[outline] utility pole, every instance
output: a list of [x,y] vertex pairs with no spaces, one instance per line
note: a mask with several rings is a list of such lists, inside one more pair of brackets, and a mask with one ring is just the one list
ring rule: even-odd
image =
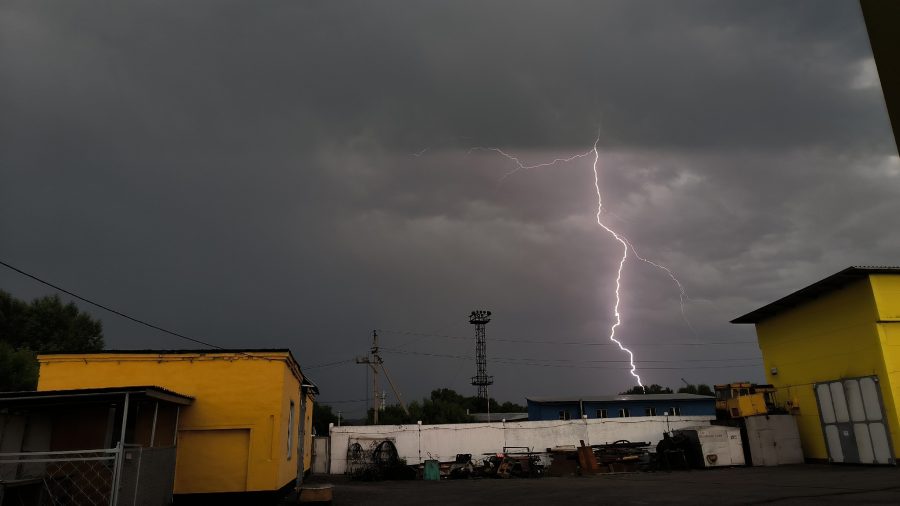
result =
[[370,349],[370,355],[356,358],[356,363],[369,365],[373,373],[373,384],[372,388],[373,394],[373,424],[378,426],[378,400],[380,396],[378,384],[378,369],[381,359],[379,355],[378,338],[377,331],[373,330],[373,343]]
[[381,409],[383,409],[385,404],[386,392],[383,394],[379,392],[378,376],[379,370],[384,373],[399,403],[405,414],[409,415],[407,408],[393,382],[384,366],[384,361],[380,354],[378,343],[378,339],[377,330],[373,330],[373,342],[369,355],[356,358],[356,364],[367,364],[373,370],[373,421],[376,426],[378,423],[379,399],[381,399]]

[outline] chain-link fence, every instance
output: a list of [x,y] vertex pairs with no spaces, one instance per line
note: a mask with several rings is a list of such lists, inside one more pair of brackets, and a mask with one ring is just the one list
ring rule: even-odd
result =
[[114,449],[97,450],[9,453],[0,453],[0,504],[69,505],[110,505],[113,499],[113,491],[118,464],[118,451]]

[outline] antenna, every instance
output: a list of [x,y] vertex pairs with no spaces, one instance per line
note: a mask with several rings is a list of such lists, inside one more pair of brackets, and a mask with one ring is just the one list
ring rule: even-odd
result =
[[476,375],[472,377],[471,385],[478,387],[477,396],[481,399],[488,399],[488,386],[493,384],[493,377],[487,375],[486,368],[486,347],[485,326],[490,320],[491,312],[486,310],[476,310],[471,312],[469,319],[470,324],[475,325],[476,349]]

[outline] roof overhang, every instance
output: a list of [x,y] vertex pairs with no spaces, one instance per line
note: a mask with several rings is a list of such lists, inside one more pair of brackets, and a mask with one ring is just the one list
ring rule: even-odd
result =
[[194,401],[193,397],[177,393],[159,386],[135,386],[131,387],[119,387],[61,390],[39,391],[5,392],[0,393],[0,408],[53,406],[117,401],[127,396],[135,400],[153,400],[178,405],[190,405]]
[[849,284],[874,274],[887,274],[900,275],[900,267],[887,266],[877,267],[853,266],[845,269],[751,312],[732,320],[731,323],[738,324],[758,323],[775,315],[819,297],[824,294],[841,288]]

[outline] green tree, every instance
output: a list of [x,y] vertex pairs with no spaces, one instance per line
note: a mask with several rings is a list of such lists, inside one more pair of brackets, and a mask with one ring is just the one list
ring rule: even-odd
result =
[[39,353],[90,352],[103,350],[102,323],[83,312],[73,303],[64,304],[58,295],[40,297],[28,303],[11,296],[8,292],[0,290],[0,363],[2,367],[0,374],[0,390],[26,390],[36,388],[38,369],[35,355]]
[[16,350],[6,342],[0,341],[0,391],[17,391],[32,390],[36,387],[38,376],[38,365],[34,353],[26,349]]
[[314,402],[313,407],[312,423],[314,430],[317,435],[329,435],[329,424],[334,423],[336,426],[338,422],[338,416],[334,414],[332,407]]
[[667,387],[663,387],[658,384],[652,384],[644,387],[636,386],[624,392],[622,392],[618,395],[630,395],[653,394],[669,394],[674,393],[672,389]]
[[[410,415],[406,414],[398,404],[386,406],[384,410],[379,411],[379,424],[413,424],[420,420],[428,424],[451,423],[465,423],[475,421],[469,413],[479,413],[488,411],[488,401],[492,412],[527,412],[526,408],[520,405],[509,402],[499,404],[494,398],[487,401],[474,396],[468,397],[462,395],[451,389],[441,388],[432,391],[429,397],[424,399],[420,402],[414,401],[407,406]],[[368,423],[373,423],[373,411],[369,408],[367,416]]]

